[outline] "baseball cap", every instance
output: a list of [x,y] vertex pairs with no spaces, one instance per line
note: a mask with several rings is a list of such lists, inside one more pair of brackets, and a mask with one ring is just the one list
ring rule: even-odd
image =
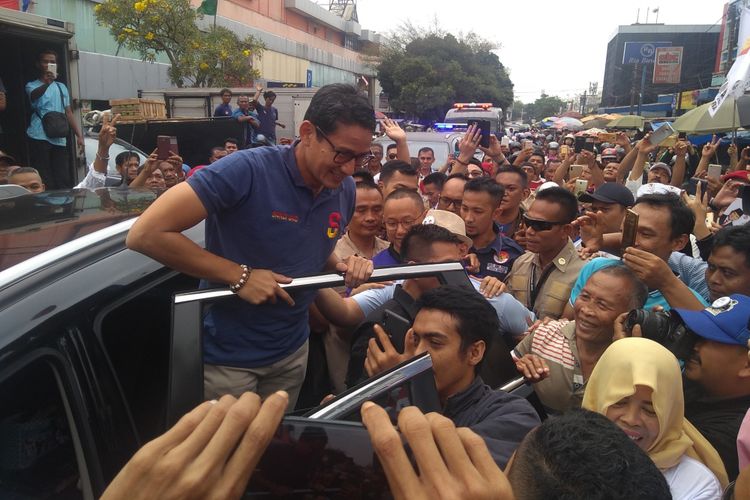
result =
[[669,185],[661,183],[651,183],[645,184],[638,188],[636,195],[636,199],[644,195],[657,194],[672,194],[680,196],[682,191],[679,187]]
[[749,175],[750,175],[750,171],[746,170],[737,170],[732,172],[728,173],[722,177],[722,181],[726,182],[727,181],[733,179],[746,181],[750,180]]
[[681,309],[673,309],[689,329],[699,336],[705,339],[725,344],[740,345],[747,348],[750,340],[750,332],[748,328],[748,323],[750,319],[750,297],[738,293],[730,296],[717,299],[707,308],[701,311]]
[[592,193],[582,193],[579,197],[579,201],[587,203],[595,201],[600,201],[606,203],[616,203],[628,207],[634,206],[635,201],[634,196],[628,188],[621,184],[614,182],[605,182]]
[[601,156],[603,158],[608,158],[606,157],[613,158],[617,158],[618,154],[617,153],[617,149],[609,147],[611,148],[606,148],[602,151]]
[[661,162],[657,162],[650,166],[650,170],[661,168],[660,169],[666,170],[670,178],[671,178],[672,174],[672,171],[670,167],[665,163]]
[[465,242],[470,248],[473,244],[472,240],[466,235],[465,224],[462,218],[452,212],[436,209],[429,209],[423,220],[422,225],[428,225],[433,224],[445,228],[457,236],[464,244]]

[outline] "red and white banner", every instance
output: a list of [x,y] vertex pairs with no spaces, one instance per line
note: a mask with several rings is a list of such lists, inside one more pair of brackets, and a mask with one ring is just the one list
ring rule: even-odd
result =
[[653,77],[653,84],[675,84],[680,83],[683,52],[683,47],[656,47]]

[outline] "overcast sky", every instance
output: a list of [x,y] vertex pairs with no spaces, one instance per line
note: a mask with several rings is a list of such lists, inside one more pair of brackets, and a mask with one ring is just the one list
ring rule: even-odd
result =
[[[510,73],[516,98],[528,103],[537,98],[541,91],[564,98],[583,92],[591,81],[602,82],[608,42],[616,32],[618,25],[634,24],[640,6],[640,23],[646,23],[646,11],[659,7],[658,22],[668,24],[720,24],[725,0],[704,0],[696,1],[674,0],[655,0],[650,5],[642,1],[582,0],[553,1],[549,0],[524,1],[454,0],[357,0],[358,19],[362,27],[385,34],[407,19],[416,24],[427,26],[436,18],[441,27],[453,33],[473,31],[501,46],[497,54]],[[648,22],[656,22],[656,14],[650,11]]]

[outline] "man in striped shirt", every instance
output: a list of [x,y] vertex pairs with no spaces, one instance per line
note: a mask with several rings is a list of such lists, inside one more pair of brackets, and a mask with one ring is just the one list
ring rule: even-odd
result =
[[521,341],[512,352],[518,371],[530,382],[534,384],[535,391],[548,413],[559,413],[575,407],[580,407],[586,383],[597,361],[612,341],[615,321],[620,314],[642,307],[648,295],[648,287],[626,266],[610,266],[598,270],[588,279],[574,305],[574,321],[562,320],[549,322],[536,328]]

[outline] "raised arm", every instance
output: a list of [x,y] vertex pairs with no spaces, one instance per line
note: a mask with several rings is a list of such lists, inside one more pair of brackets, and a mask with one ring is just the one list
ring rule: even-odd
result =
[[411,162],[411,158],[407,141],[406,132],[395,121],[388,118],[384,118],[381,123],[387,136],[397,144],[397,159],[409,163]]

